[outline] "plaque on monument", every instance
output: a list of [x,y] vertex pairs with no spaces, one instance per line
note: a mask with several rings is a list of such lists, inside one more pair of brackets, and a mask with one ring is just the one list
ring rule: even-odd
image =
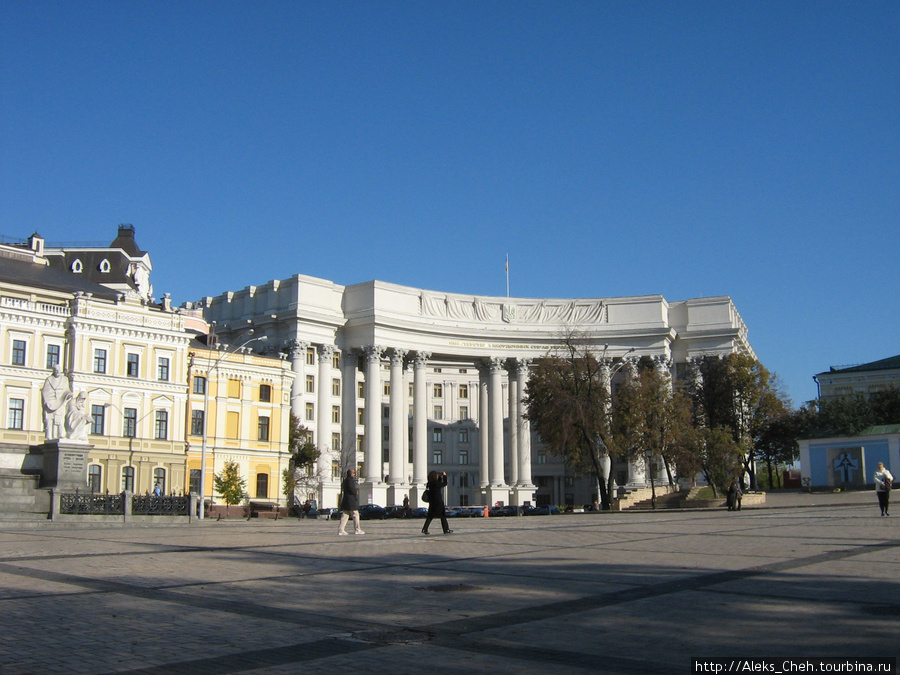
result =
[[87,478],[88,454],[93,446],[80,443],[74,443],[63,440],[46,441],[40,448],[44,457],[41,487],[53,487],[64,490],[84,490],[88,487]]

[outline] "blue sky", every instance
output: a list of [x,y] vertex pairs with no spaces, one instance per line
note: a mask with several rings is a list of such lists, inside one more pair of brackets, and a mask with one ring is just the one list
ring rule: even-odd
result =
[[670,301],[721,294],[733,297],[761,362],[779,375],[795,404],[816,397],[812,375],[834,365],[865,362],[900,354],[898,247],[900,204],[900,2],[652,2],[630,1],[324,2],[71,2],[3,0],[0,16],[0,235],[23,238],[36,230],[50,242],[110,242],[119,223],[135,224],[139,244],[152,253],[155,293],[170,292],[177,303],[300,273],[348,284],[374,279],[448,292],[506,295],[505,258],[509,254],[511,296],[567,298],[660,294]]

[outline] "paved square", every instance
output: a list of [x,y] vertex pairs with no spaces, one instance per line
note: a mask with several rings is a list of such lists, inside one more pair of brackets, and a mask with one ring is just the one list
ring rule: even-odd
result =
[[0,674],[39,673],[423,673],[689,673],[691,657],[899,657],[900,646],[900,516],[880,519],[873,494],[821,497],[798,495],[786,497],[779,508],[591,514],[548,517],[453,520],[454,534],[422,537],[420,520],[367,522],[365,536],[338,537],[336,521],[212,521],[171,527],[0,527]]

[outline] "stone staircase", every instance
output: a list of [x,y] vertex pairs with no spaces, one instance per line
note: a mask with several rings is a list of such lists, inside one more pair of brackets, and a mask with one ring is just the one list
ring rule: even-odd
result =
[[[617,501],[617,510],[652,510],[654,488],[644,487],[630,490],[623,494],[619,494]],[[684,493],[680,492],[675,488],[668,485],[662,485],[655,487],[657,509],[666,508],[680,508]]]
[[49,517],[50,505],[50,498],[49,491],[39,488],[40,477],[36,475],[29,475],[13,469],[0,469],[0,527],[10,524],[46,521]]
[[[655,499],[656,505],[656,510],[671,509],[677,509],[683,507],[683,501],[686,496],[686,492],[673,492],[661,493],[658,491]],[[653,510],[653,499],[652,495],[648,499],[646,497],[634,502],[629,506],[628,510],[636,511],[643,510]]]

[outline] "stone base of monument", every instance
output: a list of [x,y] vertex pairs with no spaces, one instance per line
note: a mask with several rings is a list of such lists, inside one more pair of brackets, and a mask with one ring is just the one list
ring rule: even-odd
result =
[[88,488],[87,477],[88,455],[93,446],[88,444],[59,439],[47,441],[34,449],[41,452],[43,456],[43,468],[41,476],[41,488],[55,488],[59,490],[84,490]]

